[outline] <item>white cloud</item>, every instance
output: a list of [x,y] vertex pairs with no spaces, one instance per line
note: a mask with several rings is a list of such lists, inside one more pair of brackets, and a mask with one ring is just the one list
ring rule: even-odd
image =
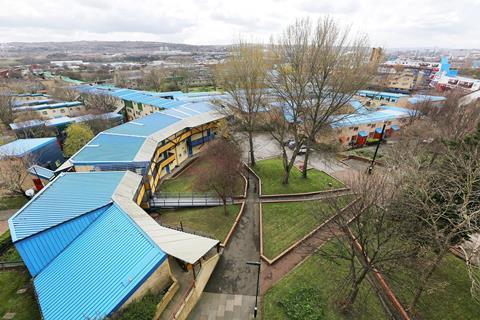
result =
[[280,32],[297,18],[309,17],[313,19],[323,15],[328,15],[357,30],[368,34],[372,44],[388,47],[414,46],[459,47],[467,48],[480,47],[480,40],[477,21],[480,13],[480,0],[404,0],[400,1],[362,0],[207,0],[143,0],[137,1],[115,0],[2,0],[2,9],[0,13],[0,42],[25,41],[123,40],[141,40],[174,42],[198,44],[224,44],[231,43],[240,36],[244,36],[263,41]]

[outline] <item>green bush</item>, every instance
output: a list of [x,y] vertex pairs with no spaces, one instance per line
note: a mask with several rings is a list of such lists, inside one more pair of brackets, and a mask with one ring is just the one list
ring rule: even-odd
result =
[[288,293],[283,299],[278,302],[288,317],[288,319],[295,320],[317,320],[324,319],[324,314],[323,301],[320,299],[321,295],[318,288],[310,287],[303,287],[299,288],[296,288]]
[[111,319],[120,320],[128,320],[149,319],[153,319],[156,312],[157,305],[161,300],[165,293],[165,291],[163,291],[155,294],[150,292],[143,296],[142,298],[131,303],[125,308],[119,311],[111,317]]

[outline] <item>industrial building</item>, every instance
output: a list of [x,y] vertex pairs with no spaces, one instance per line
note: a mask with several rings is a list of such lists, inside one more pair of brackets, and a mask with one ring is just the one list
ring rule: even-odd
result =
[[178,263],[185,264],[191,275],[191,283],[195,287],[198,274],[209,277],[213,268],[204,271],[202,264],[218,262],[217,240],[186,233],[161,226],[139,207],[144,187],[142,177],[130,171],[110,172],[61,173],[13,216],[8,221],[13,242],[33,278],[33,285],[43,319],[49,320],[72,319],[103,319],[150,291],[157,292],[168,289],[176,280],[173,270]]

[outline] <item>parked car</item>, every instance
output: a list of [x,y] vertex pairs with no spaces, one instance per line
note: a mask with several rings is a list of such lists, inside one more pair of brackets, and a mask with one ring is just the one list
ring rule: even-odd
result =
[[291,140],[293,141],[290,141],[288,145],[287,145],[289,149],[293,150],[294,149],[296,145],[295,141]]
[[305,146],[303,146],[299,149],[298,154],[301,155],[302,155],[306,153],[306,151],[307,151]]

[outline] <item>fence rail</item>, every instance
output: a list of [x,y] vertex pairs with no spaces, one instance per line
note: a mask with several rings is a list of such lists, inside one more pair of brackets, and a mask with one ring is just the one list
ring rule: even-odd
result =
[[25,266],[25,265],[22,261],[14,262],[1,262],[0,260],[0,270],[13,269],[17,269],[24,268]]
[[[219,198],[213,194],[206,194],[184,193],[163,193],[159,194],[155,194],[149,201],[151,207],[197,207],[214,206],[218,206],[223,205],[223,200]],[[233,204],[235,199],[231,198],[227,198],[226,202],[229,204]]]

